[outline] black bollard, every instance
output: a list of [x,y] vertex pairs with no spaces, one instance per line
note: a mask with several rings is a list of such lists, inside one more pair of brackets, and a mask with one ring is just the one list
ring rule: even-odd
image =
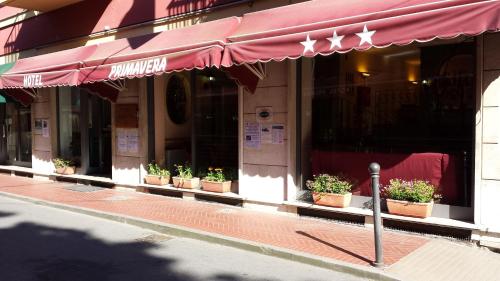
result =
[[381,218],[379,186],[380,170],[380,165],[377,163],[371,163],[369,166],[369,170],[371,177],[371,181],[373,201],[373,208],[374,230],[375,252],[376,258],[374,262],[375,267],[384,267],[383,260],[382,235],[382,223]]

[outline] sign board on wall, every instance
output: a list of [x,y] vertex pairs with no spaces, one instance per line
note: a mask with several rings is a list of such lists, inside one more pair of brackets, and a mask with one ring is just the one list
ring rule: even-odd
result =
[[261,127],[259,123],[250,122],[246,122],[245,125],[245,129],[244,133],[245,137],[244,141],[245,143],[245,147],[250,148],[260,148],[261,142]]
[[34,134],[42,135],[42,136],[46,138],[50,137],[49,119],[42,119],[38,118],[34,120],[34,131],[33,129]]
[[134,129],[116,128],[116,139],[117,153],[120,155],[134,154],[138,153],[139,149],[139,136],[138,129]]
[[138,128],[138,105],[136,104],[116,104],[115,107],[115,127],[118,128]]
[[285,125],[283,124],[273,124],[272,127],[272,144],[283,144],[284,142],[284,131]]
[[268,106],[264,106],[266,107],[256,107],[256,117],[258,122],[271,122],[273,119],[273,112],[272,107]]
[[42,122],[42,136],[46,138],[50,137],[50,133],[49,122],[47,119],[43,119]]
[[245,147],[250,148],[254,148],[259,149],[261,146],[261,144],[284,144],[284,136],[285,124],[263,124],[252,122],[245,123],[244,139],[245,143]]

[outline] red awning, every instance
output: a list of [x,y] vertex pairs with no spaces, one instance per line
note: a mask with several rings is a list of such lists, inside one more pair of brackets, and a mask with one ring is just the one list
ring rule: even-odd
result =
[[176,29],[154,34],[118,40],[100,45],[94,54],[83,61],[83,66],[80,70],[80,83],[89,83],[127,78],[134,78],[176,71],[188,70],[196,68],[201,69],[207,67],[219,67],[225,42],[225,38],[236,29],[240,21],[236,16],[224,19],[200,24],[184,28]]
[[57,86],[73,86],[78,84],[78,70],[81,65],[81,61],[85,58],[89,56],[95,51],[97,46],[86,46],[27,58],[16,61],[14,66],[0,76],[0,88],[37,88]]
[[30,94],[22,89],[6,89],[2,91],[2,94],[9,96],[9,97],[18,102],[24,106],[29,106],[34,100],[34,96]]
[[311,57],[318,54],[327,55],[337,52],[343,53],[354,49],[365,50],[374,47],[386,47],[393,44],[400,45],[410,44],[415,41],[424,42],[439,38],[445,39],[465,35],[474,36],[487,31],[498,31],[500,27],[500,0],[477,1],[467,0],[369,0],[313,0],[307,2],[246,14],[237,30],[228,39],[223,58],[222,66],[245,63],[266,62],[272,60],[280,61],[288,58]]

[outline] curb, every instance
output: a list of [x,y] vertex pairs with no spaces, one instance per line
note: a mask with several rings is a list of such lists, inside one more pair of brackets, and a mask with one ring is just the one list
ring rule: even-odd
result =
[[32,203],[43,206],[55,208],[118,222],[123,223],[158,232],[166,235],[194,239],[226,246],[270,256],[284,259],[314,266],[373,280],[390,281],[399,281],[399,279],[387,274],[382,270],[354,264],[328,258],[316,256],[302,252],[251,241],[230,237],[185,227],[166,223],[148,220],[124,215],[104,212],[82,207],[77,207],[65,204],[51,202],[20,195],[8,193],[0,191],[0,196]]

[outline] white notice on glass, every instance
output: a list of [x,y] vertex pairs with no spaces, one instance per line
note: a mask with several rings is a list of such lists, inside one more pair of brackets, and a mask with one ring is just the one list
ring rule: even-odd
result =
[[284,142],[284,128],[285,128],[284,124],[273,124],[272,127],[272,144],[283,144]]
[[260,148],[261,140],[260,124],[258,123],[254,123],[248,122],[246,123],[245,124],[245,147],[252,148]]

